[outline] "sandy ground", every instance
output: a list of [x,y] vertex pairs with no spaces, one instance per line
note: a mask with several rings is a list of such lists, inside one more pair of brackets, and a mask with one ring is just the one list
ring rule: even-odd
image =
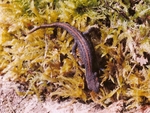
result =
[[150,113],[150,106],[145,106],[130,110],[125,112],[123,106],[123,101],[119,101],[112,104],[108,107],[104,109],[103,109],[98,105],[94,103],[86,104],[81,103],[75,100],[71,99],[66,100],[62,102],[54,101],[53,102],[50,98],[46,99],[47,100],[43,102],[39,101],[35,95],[31,96],[29,96],[23,99],[23,97],[18,96],[15,91],[14,88],[18,84],[12,83],[14,82],[4,81],[2,78],[2,76],[0,76],[0,113]]

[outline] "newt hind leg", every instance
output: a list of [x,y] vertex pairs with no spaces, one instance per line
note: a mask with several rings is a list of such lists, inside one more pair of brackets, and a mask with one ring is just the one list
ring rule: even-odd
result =
[[77,43],[75,40],[73,47],[72,48],[72,53],[75,58],[78,57],[76,55]]

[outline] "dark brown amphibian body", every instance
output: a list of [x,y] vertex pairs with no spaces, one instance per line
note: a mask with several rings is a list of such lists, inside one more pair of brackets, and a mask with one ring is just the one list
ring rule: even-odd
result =
[[73,36],[75,43],[73,50],[74,49],[77,47],[78,47],[82,61],[83,61],[85,67],[86,73],[85,75],[88,88],[88,89],[92,90],[97,93],[98,91],[99,93],[99,84],[98,77],[99,71],[96,64],[97,64],[96,61],[95,51],[93,45],[90,40],[91,39],[86,38],[86,36],[74,27],[66,23],[55,22],[57,23],[48,24],[44,24],[33,29],[28,33],[31,33],[39,29],[44,28],[54,27],[58,27],[62,28],[66,30]]

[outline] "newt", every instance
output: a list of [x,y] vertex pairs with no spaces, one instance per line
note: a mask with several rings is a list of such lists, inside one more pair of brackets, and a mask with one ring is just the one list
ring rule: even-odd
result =
[[[83,33],[78,30],[74,27],[67,23],[56,22],[54,23],[48,24],[44,24],[34,28],[33,29],[29,31],[29,34],[39,29],[44,28],[59,27],[65,29],[69,34],[73,36],[74,40],[74,45],[72,49],[73,55],[75,51],[77,47],[78,47],[81,59],[85,67],[85,76],[88,89],[93,91],[97,93],[99,92],[99,89],[100,85],[98,77],[99,73],[99,71],[97,65],[95,51],[93,45],[91,41],[87,36],[87,33],[89,32],[85,32]],[[87,30],[89,31],[91,30]]]

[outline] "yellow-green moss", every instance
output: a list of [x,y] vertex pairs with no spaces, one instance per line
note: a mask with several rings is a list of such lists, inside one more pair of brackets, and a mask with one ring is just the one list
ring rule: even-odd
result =
[[[39,97],[50,93],[51,97],[61,96],[64,97],[79,98],[85,101],[92,99],[95,102],[104,106],[116,100],[122,99],[126,100],[126,104],[129,109],[142,103],[143,104],[149,103],[150,97],[150,88],[149,84],[150,80],[150,60],[149,56],[150,40],[150,11],[149,7],[150,3],[149,1],[142,1],[135,3],[131,3],[128,1],[124,3],[116,0],[107,1],[85,0],[30,0],[1,0],[0,3],[0,69],[1,76],[5,79],[9,79],[25,85],[27,90],[22,92],[17,89],[17,93],[21,95],[35,94]],[[65,30],[57,29],[57,35],[54,37],[52,36],[54,28],[39,30],[29,35],[28,34],[29,30],[35,26],[47,23],[57,22],[55,21],[67,22],[74,26],[81,31],[85,31],[90,25],[97,24],[100,26],[101,35],[96,36],[99,38],[93,40],[96,53],[99,56],[97,61],[101,64],[100,67],[103,72],[100,76],[101,82],[100,92],[97,94],[90,92],[84,90],[85,86],[84,79],[84,68],[80,67],[77,62],[79,59],[74,58],[70,52],[72,48],[73,42],[72,44],[73,38]],[[63,55],[64,59],[60,60]],[[133,12],[130,12],[131,8]]]

